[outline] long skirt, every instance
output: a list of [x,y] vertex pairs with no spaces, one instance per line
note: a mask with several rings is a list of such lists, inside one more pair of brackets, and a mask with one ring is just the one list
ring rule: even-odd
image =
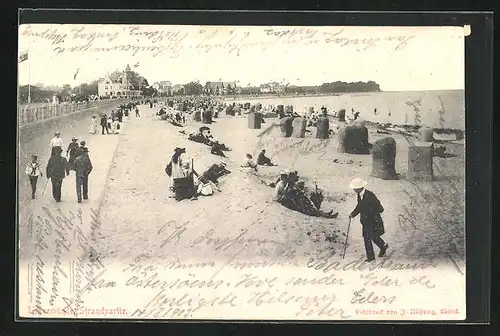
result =
[[187,177],[173,179],[173,190],[175,194],[175,199],[178,201],[185,199],[191,198],[195,193],[195,188],[192,175]]

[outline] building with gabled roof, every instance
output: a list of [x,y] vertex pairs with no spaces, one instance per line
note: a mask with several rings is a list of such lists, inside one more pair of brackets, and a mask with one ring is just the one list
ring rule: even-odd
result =
[[172,95],[173,91],[172,83],[169,81],[160,81],[153,84],[152,87],[157,90],[160,95],[165,95],[169,96]]
[[[140,97],[142,94],[142,90],[140,88],[141,83],[137,86],[133,85],[130,79],[131,74],[132,76],[131,70],[128,63],[124,71],[116,71],[110,74],[108,74],[103,78],[98,81],[98,94],[100,97],[119,98],[131,98]],[[139,79],[142,83],[145,79],[141,77]]]

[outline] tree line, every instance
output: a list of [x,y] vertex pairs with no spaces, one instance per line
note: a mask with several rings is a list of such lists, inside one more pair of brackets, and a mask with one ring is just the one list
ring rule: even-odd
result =
[[[284,85],[278,92],[261,92],[260,86],[250,86],[238,88],[234,85],[221,83],[214,85],[214,82],[208,82],[204,85],[200,84],[199,81],[191,81],[170,94],[175,95],[199,95],[203,94],[216,95],[258,95],[281,94],[296,94],[300,95],[309,94],[329,94],[359,92],[381,92],[380,85],[373,81],[363,82],[344,82],[340,81],[325,83],[315,86]],[[68,84],[63,85],[59,90],[48,90],[42,87],[36,86],[31,86],[31,102],[51,102],[54,94],[60,102],[71,101],[84,101],[98,95],[98,80],[82,84],[73,88]],[[158,91],[149,85],[147,79],[133,71],[128,71],[127,74],[129,80],[134,89],[140,89],[143,96],[151,97],[155,97],[160,95]],[[28,102],[28,85],[20,86],[19,99],[21,104]],[[114,80],[118,79],[119,72],[115,72],[109,76]]]
[[199,95],[204,94],[227,95],[244,95],[295,94],[326,94],[343,93],[366,92],[381,92],[380,85],[373,81],[364,82],[360,81],[356,82],[345,82],[339,81],[313,86],[283,85],[280,91],[262,92],[259,86],[252,86],[242,87],[237,90],[234,84],[233,85],[229,84],[225,85],[221,84],[214,87],[209,81],[204,86],[197,82],[192,81],[183,86],[176,91],[172,92],[173,95]]

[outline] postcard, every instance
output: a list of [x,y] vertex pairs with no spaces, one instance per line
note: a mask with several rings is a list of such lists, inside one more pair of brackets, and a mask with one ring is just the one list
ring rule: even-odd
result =
[[175,320],[230,320],[319,321],[364,320],[388,321],[459,320],[466,319],[465,256],[465,35],[462,27],[252,26],[127,25],[93,24],[24,24],[19,26],[18,111],[18,312],[24,318]]

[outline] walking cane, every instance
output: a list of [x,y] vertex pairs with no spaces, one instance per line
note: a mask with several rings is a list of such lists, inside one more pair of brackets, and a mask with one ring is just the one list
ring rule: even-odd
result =
[[344,259],[345,258],[347,245],[349,233],[350,230],[351,218],[349,218],[348,230],[347,231],[346,238],[344,246],[344,250],[342,259]]
[[48,177],[46,181],[46,182],[41,194],[43,196],[45,190],[47,186],[49,179]]

